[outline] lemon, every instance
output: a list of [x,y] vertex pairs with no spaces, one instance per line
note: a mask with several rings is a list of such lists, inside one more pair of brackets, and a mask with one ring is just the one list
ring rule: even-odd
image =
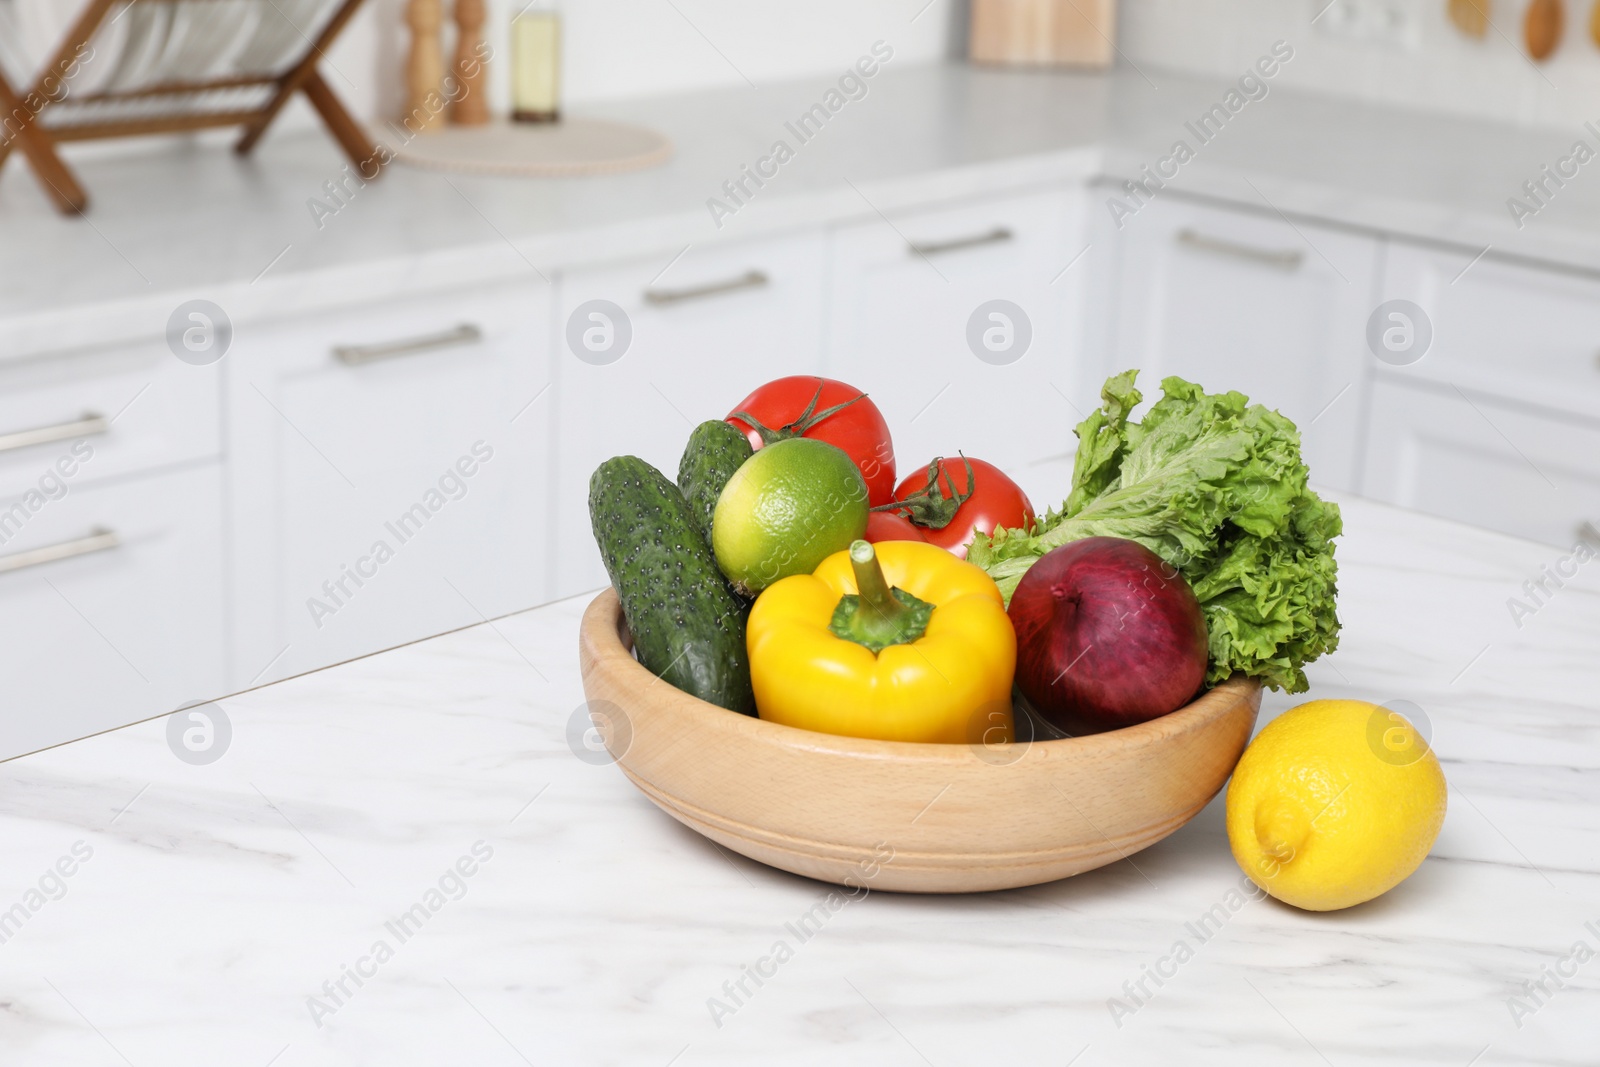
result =
[[826,557],[843,550],[864,534],[869,514],[868,491],[860,470],[846,452],[829,443],[807,438],[789,438],[765,446],[743,463],[725,485],[713,512],[712,548],[723,574],[743,593],[754,595],[785,576],[811,573]]
[[1393,888],[1417,869],[1429,852],[1445,817],[1447,787],[1437,757],[1407,719],[1386,708],[1358,700],[1317,700],[1294,707],[1265,727],[1244,753],[1233,774],[1226,798],[1226,823],[1233,854],[1240,867],[1263,891],[1286,903],[1315,912],[1342,909],[1370,900]]

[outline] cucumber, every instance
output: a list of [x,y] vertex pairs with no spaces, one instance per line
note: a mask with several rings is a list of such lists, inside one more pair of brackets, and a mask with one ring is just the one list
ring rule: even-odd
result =
[[594,535],[634,640],[638,660],[655,675],[682,690],[733,712],[755,714],[745,634],[748,605],[730,590],[682,492],[660,472],[638,457],[625,456],[609,459],[598,467],[590,479],[589,508]]
[[698,425],[691,434],[680,462],[677,483],[688,503],[707,543],[711,544],[713,515],[717,501],[725,485],[739,467],[754,453],[744,433],[724,420],[711,420]]

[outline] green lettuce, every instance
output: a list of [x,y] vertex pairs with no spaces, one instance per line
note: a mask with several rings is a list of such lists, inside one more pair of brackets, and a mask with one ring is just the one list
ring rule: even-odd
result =
[[1308,689],[1302,666],[1338,646],[1339,623],[1335,608],[1337,572],[1333,541],[1342,531],[1339,509],[1308,489],[1298,430],[1290,420],[1236,392],[1208,394],[1194,384],[1172,376],[1161,382],[1164,395],[1138,423],[1129,417],[1143,397],[1135,387],[1136,370],[1108,378],[1102,390],[1102,406],[1081,423],[1071,491],[1063,506],[1046,514],[1031,531],[1000,529],[973,542],[967,557],[994,577],[1008,602],[1023,574],[1047,551],[1088,536],[1122,537],[1142,543],[1183,574],[1199,599],[1209,632],[1209,684],[1240,672],[1292,693]]

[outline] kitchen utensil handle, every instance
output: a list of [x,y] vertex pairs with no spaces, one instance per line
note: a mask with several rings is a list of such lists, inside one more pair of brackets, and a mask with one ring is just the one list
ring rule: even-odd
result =
[[115,548],[122,542],[114,531],[101,527],[96,527],[86,536],[47,546],[0,556],[0,574],[11,572]]
[[991,244],[1008,242],[1015,236],[1010,229],[998,226],[987,232],[939,242],[908,242],[908,254],[925,257]]
[[109,429],[110,421],[98,413],[85,412],[79,419],[64,423],[8,433],[0,435],[0,453],[52,442],[104,433]]
[[642,294],[646,302],[655,305],[668,305],[727,293],[745,289],[766,287],[770,282],[769,276],[759,270],[749,270],[739,277],[719,282],[679,289],[664,289],[646,288]]
[[334,357],[346,365],[355,366],[402,356],[480,342],[483,333],[477,325],[464,323],[452,329],[438,333],[367,345],[351,345],[335,346],[332,350]]
[[1176,236],[1177,241],[1185,246],[1199,250],[1265,264],[1286,272],[1296,271],[1303,263],[1303,253],[1295,249],[1267,249],[1207,235],[1191,229],[1182,229]]

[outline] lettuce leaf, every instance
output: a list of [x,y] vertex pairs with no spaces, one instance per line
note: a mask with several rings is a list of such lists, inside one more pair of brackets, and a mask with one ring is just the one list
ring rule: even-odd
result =
[[1307,488],[1307,469],[1300,455],[1300,436],[1292,421],[1236,392],[1208,394],[1194,384],[1172,376],[1162,381],[1163,396],[1138,423],[1129,417],[1142,398],[1131,370],[1109,378],[1102,389],[1102,406],[1079,425],[1072,490],[1061,509],[1048,512],[1031,531],[1001,529],[976,539],[967,556],[997,581],[1007,601],[1032,563],[1052,549],[1087,536],[1113,536],[1139,541],[1181,572],[1197,595],[1207,622],[1211,662],[1208,684],[1240,672],[1292,693],[1308,688],[1302,666],[1338,646],[1339,623],[1335,608],[1337,572],[1333,542],[1342,530],[1339,509]]

